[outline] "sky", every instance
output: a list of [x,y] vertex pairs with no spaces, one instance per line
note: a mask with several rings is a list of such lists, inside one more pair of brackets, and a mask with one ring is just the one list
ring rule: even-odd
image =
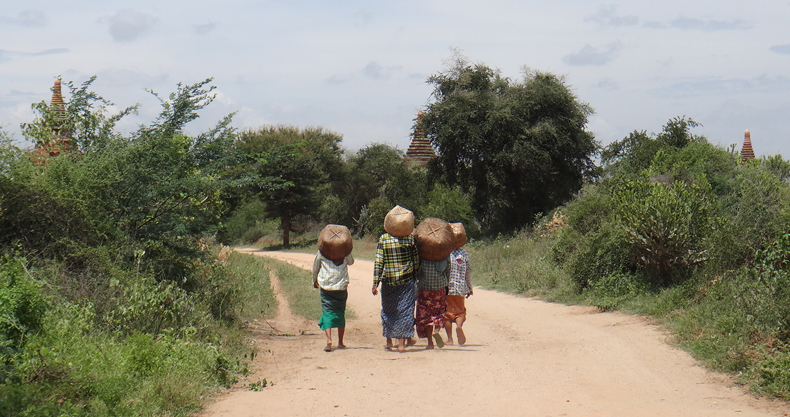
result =
[[20,123],[33,121],[32,102],[49,101],[55,77],[79,84],[96,75],[92,90],[115,103],[112,111],[139,103],[139,114],[125,118],[119,127],[127,132],[154,120],[162,108],[151,90],[166,98],[180,83],[193,84],[212,76],[217,98],[186,131],[193,135],[214,126],[223,116],[234,112],[233,125],[239,129],[254,129],[266,125],[320,126],[343,136],[342,146],[351,151],[382,142],[406,151],[415,114],[432,100],[428,77],[446,70],[456,49],[472,63],[493,67],[514,81],[523,79],[525,68],[561,75],[578,99],[595,109],[586,126],[603,146],[635,131],[658,132],[672,117],[685,116],[703,124],[692,131],[716,144],[741,148],[745,130],[749,128],[756,155],[790,154],[790,1],[685,0],[600,2],[592,1],[438,0],[434,1],[162,0],[115,1],[111,0],[3,1],[0,9],[0,127],[21,142]]

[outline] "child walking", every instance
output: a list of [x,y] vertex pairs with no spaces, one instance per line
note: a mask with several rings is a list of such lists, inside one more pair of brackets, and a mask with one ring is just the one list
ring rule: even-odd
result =
[[447,308],[447,294],[448,280],[450,273],[449,257],[438,261],[420,260],[420,268],[417,273],[418,293],[417,292],[415,327],[419,338],[427,338],[428,343],[426,349],[434,349],[434,338],[438,347],[442,348],[444,343],[439,332],[444,325],[444,318]]
[[463,346],[466,342],[466,337],[463,329],[463,325],[466,320],[466,314],[465,299],[472,295],[473,291],[471,281],[471,266],[469,253],[461,247],[467,242],[465,230],[462,223],[451,223],[454,233],[456,248],[450,255],[450,274],[447,301],[447,310],[444,325],[447,337],[447,344],[452,346],[453,342],[452,327],[454,322],[456,325],[456,332],[458,343]]
[[316,255],[313,267],[313,286],[320,289],[320,296],[322,307],[322,314],[318,323],[320,328],[326,332],[327,343],[323,351],[332,352],[332,341],[331,328],[337,328],[338,338],[338,348],[344,348],[345,312],[348,293],[347,289],[349,281],[348,266],[353,264],[354,260],[351,254],[340,260],[331,260],[327,258],[319,251]]

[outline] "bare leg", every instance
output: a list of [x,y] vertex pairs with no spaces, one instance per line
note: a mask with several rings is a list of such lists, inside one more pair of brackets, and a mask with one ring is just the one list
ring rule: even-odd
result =
[[447,338],[446,344],[448,345],[452,345],[454,344],[453,340],[452,331],[452,321],[448,320],[445,320],[444,326]]
[[402,353],[405,352],[405,348],[406,340],[405,338],[400,338],[398,341],[398,348],[397,346],[398,351]]
[[329,352],[331,351],[332,342],[331,333],[331,328],[325,330],[326,337],[327,339],[327,343],[324,349],[324,351]]
[[425,332],[426,330],[428,344],[426,348],[427,349],[434,349],[434,344],[432,336],[433,332],[433,325],[427,325],[426,328]]
[[342,327],[338,328],[338,340],[339,338],[338,348],[343,348],[347,347],[344,344],[344,337],[345,327]]
[[392,340],[392,338],[388,337],[387,336],[386,341],[385,349],[389,350],[390,349],[393,347]]
[[457,327],[456,330],[458,341],[460,345],[464,345],[466,342],[466,337],[462,327],[463,327],[463,323],[465,322],[465,318],[463,317],[457,317],[456,319],[456,323]]

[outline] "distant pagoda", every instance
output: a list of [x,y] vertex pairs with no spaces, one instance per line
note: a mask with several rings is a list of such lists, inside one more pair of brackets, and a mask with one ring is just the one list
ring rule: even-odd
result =
[[754,159],[755,156],[750,137],[750,131],[747,129],[744,134],[744,140],[742,149],[740,154],[743,162],[745,162],[750,159]]
[[35,164],[40,166],[44,164],[48,158],[55,157],[62,153],[67,153],[74,150],[74,145],[72,142],[71,132],[64,127],[67,117],[62,92],[60,79],[56,79],[52,90],[53,92],[50,104],[51,115],[44,115],[45,124],[47,122],[52,133],[49,140],[45,141],[40,139],[36,142],[32,158]]
[[419,111],[417,117],[413,133],[412,134],[412,140],[404,159],[404,163],[410,163],[421,167],[425,167],[431,159],[437,158],[437,156],[432,145],[422,129],[422,111]]

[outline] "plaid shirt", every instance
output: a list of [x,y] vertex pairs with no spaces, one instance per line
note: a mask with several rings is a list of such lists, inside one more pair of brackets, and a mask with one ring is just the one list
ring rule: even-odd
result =
[[397,237],[393,236],[388,233],[384,233],[379,239],[377,247],[374,268],[374,286],[378,286],[380,282],[390,286],[398,286],[410,282],[414,280],[415,271],[419,268],[420,261],[413,236],[409,235],[405,237]]
[[449,295],[457,295],[466,296],[470,292],[472,287],[471,280],[471,266],[469,254],[466,250],[459,248],[453,251],[450,256],[450,261],[451,265],[450,272],[450,276]]
[[421,264],[417,274],[418,288],[422,290],[431,291],[436,291],[447,287],[450,274],[449,257],[438,261],[431,261],[423,259],[420,260]]
[[323,256],[319,251],[316,255],[313,266],[313,284],[317,283],[321,289],[332,291],[343,290],[347,289],[349,283],[348,266],[354,263],[353,255],[348,254],[340,265],[336,265],[333,261]]

